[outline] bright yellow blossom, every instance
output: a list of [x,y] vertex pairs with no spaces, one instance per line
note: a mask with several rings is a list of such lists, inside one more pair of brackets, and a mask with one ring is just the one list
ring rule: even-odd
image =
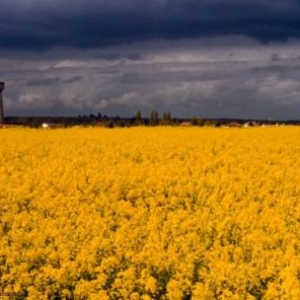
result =
[[108,130],[92,128],[45,130],[21,129],[0,129],[0,294],[13,293],[20,299],[138,299],[145,300],[156,299],[175,300],[188,299],[199,300],[228,299],[247,300],[300,299],[300,128],[294,127],[232,129],[196,128],[141,128]]

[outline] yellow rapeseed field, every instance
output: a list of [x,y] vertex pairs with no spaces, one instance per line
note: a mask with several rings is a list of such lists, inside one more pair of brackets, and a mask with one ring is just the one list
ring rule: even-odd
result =
[[0,295],[14,299],[100,299],[163,299],[176,300],[199,299],[288,299],[300,299],[300,128],[247,128],[243,129],[215,128],[141,128],[107,129],[86,128],[49,130],[21,129],[1,129],[0,134]]

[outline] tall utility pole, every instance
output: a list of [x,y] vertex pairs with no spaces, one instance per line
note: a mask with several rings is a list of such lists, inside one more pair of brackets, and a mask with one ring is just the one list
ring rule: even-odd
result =
[[5,86],[4,82],[0,82],[0,125],[1,127],[4,123],[4,113],[3,102],[2,91],[4,90]]

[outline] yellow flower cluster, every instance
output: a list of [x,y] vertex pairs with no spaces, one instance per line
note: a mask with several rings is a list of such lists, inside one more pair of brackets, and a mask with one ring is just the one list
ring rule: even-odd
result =
[[83,300],[128,299],[139,300],[162,299],[176,300],[191,299],[264,299],[300,299],[300,128],[279,128],[216,129],[212,128],[141,128],[103,129],[87,128],[47,130],[19,129],[2,129],[0,135],[0,295],[9,294],[18,299],[74,299]]

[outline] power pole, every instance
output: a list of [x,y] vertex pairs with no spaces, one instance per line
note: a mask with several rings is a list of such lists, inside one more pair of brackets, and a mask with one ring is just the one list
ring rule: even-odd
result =
[[4,82],[0,82],[0,126],[4,125],[4,115],[3,100],[2,93],[5,87],[5,86]]

